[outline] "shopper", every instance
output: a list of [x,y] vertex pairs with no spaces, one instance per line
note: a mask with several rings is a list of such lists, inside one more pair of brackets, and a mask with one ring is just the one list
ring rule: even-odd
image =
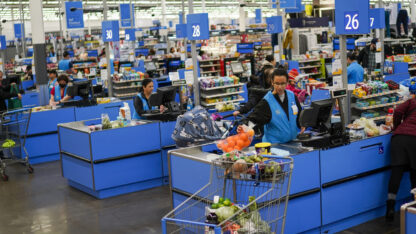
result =
[[57,73],[55,70],[50,70],[48,74],[49,78],[48,85],[49,91],[49,95],[50,93],[53,88],[54,87],[58,85],[59,85],[57,81],[58,74]]
[[[155,108],[150,106],[149,102],[149,98],[153,91],[154,87],[153,80],[149,78],[145,78],[142,82],[142,89],[140,93],[133,99],[135,111],[133,114],[133,119],[145,119],[145,118],[141,116],[147,111],[151,110],[152,109],[154,110]],[[163,113],[165,109],[165,108],[162,104],[160,107],[160,112]]]
[[7,81],[3,79],[3,73],[4,72],[0,71],[0,112],[1,112],[7,111],[7,106],[5,101],[8,99],[15,97],[18,97],[20,100],[22,97],[20,93],[11,93],[10,90],[10,86],[7,82]]
[[[301,106],[295,95],[291,91],[285,90],[288,82],[288,75],[286,71],[287,70],[277,69],[273,71],[273,90],[268,92],[262,100],[255,107],[253,111],[247,118],[248,121],[254,123],[258,127],[264,126],[264,132],[263,141],[273,143],[285,143],[291,141],[297,137],[299,125],[299,121],[298,118],[301,110]],[[303,132],[305,128],[301,128],[301,132]]]
[[271,81],[273,74],[274,70],[273,68],[269,68],[265,71],[263,76],[259,78],[259,77],[252,76],[250,80],[250,86],[248,89],[248,99],[246,103],[237,111],[232,112],[235,117],[236,116],[240,114],[246,114],[250,112],[263,98],[271,88]]
[[276,62],[273,55],[267,55],[264,61],[263,62],[261,70],[264,70],[271,67],[271,68],[275,68],[276,66]]
[[23,76],[23,80],[33,80],[32,66],[31,65],[27,65],[24,77]]
[[388,195],[386,215],[386,220],[390,222],[394,220],[396,195],[399,189],[400,183],[404,172],[410,169],[411,188],[416,188],[416,110],[416,99],[412,98],[397,107],[394,112],[393,121],[394,126],[392,139],[391,140],[391,163],[392,169],[388,189]]
[[68,51],[65,51],[63,54],[63,59],[59,61],[58,65],[58,69],[66,72],[70,74],[74,73],[73,68],[72,62],[70,58],[70,55]]
[[286,60],[292,60],[293,39],[293,31],[290,27],[290,25],[288,21],[286,24],[286,29],[284,33],[283,42],[284,53]]
[[347,54],[347,62],[348,66],[347,70],[348,78],[348,84],[355,84],[359,82],[362,82],[364,78],[364,70],[362,66],[357,63],[357,58],[355,54],[351,52]]
[[357,59],[358,63],[364,68],[367,68],[368,72],[369,73],[370,73],[375,70],[377,65],[376,62],[376,45],[379,39],[375,38],[373,40],[372,38],[370,45],[362,49],[359,54]]
[[61,74],[57,79],[58,85],[55,85],[52,89],[50,93],[50,100],[49,104],[52,106],[55,106],[61,104],[61,103],[69,100],[73,98],[67,94],[67,88],[69,81],[69,79],[67,75],[65,74]]

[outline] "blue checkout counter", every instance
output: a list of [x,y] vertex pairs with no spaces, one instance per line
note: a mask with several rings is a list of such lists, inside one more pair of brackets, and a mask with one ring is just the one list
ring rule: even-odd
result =
[[[59,124],[58,129],[59,141],[61,157],[62,173],[64,177],[68,180],[69,185],[100,199],[150,188],[160,186],[168,183],[168,175],[167,156],[168,150],[175,148],[174,141],[170,138],[175,126],[175,122],[156,122],[146,121],[141,125],[90,132],[87,126],[93,123],[90,121],[80,121],[76,122]],[[96,121],[94,124],[101,123]]]
[[[348,228],[384,215],[390,169],[389,167],[390,161],[389,151],[391,135],[385,135],[354,142],[348,145],[327,150],[309,150],[294,144],[279,145],[278,147],[289,151],[294,160],[294,167],[292,177],[285,230],[285,233],[335,233]],[[168,156],[172,202],[173,207],[176,207],[209,182],[211,160],[209,156],[211,150],[216,149],[215,145],[211,144],[203,147],[196,147],[173,150]],[[398,195],[397,209],[410,198],[410,183],[409,176],[404,176]]]
[[[59,151],[57,125],[61,123],[66,123],[83,120],[101,118],[101,113],[107,113],[112,121],[118,117],[119,109],[123,105],[123,101],[116,101],[111,103],[99,104],[94,106],[82,107],[68,107],[51,110],[36,112],[32,112],[31,116],[25,145],[29,155],[29,162],[32,164],[36,164],[46,162],[59,160]],[[131,110],[134,110],[132,100],[125,101],[129,104]],[[28,94],[32,96],[36,94]]]

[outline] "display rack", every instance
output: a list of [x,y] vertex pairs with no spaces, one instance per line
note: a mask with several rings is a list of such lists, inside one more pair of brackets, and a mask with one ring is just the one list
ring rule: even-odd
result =
[[213,76],[213,75],[216,76],[220,75],[221,69],[220,59],[211,59],[209,60],[203,60],[199,61],[200,69],[201,70],[200,73],[202,77]]
[[117,81],[113,81],[113,93],[115,97],[122,98],[129,98],[137,95],[138,92],[141,87],[141,80],[137,79],[133,79],[131,80],[125,80]]
[[[243,89],[244,83],[239,83],[237,84],[220,86],[216,87],[204,88],[206,87],[200,87],[201,98],[205,100],[201,100],[201,105],[205,107],[214,107],[218,104],[237,103],[244,101],[243,97],[238,94],[240,94],[244,93]],[[208,99],[218,99],[214,101],[216,102],[209,103]],[[229,99],[233,97],[234,96],[233,100],[223,100],[225,99]],[[235,98],[237,96],[239,97]]]
[[322,66],[322,64],[321,59],[310,59],[306,60],[300,60],[298,61],[299,65],[300,74],[304,74],[309,76],[313,76],[315,78],[320,78],[316,76],[322,76],[322,71],[321,73],[320,69]]

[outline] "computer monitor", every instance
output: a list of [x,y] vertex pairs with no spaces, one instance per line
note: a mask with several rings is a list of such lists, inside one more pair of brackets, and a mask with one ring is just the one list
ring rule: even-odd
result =
[[242,62],[233,62],[229,65],[231,65],[231,69],[234,75],[235,74],[239,74],[244,72],[244,69],[241,63]]
[[73,83],[73,85],[69,86],[68,85],[67,91],[68,95],[72,97],[79,96],[83,99],[88,99],[91,94],[91,98],[92,97],[94,96],[94,92],[92,88],[91,81],[89,80],[85,81],[78,81]]
[[326,99],[317,101],[311,103],[311,107],[305,108],[301,113],[299,117],[299,121],[301,126],[306,127],[311,127],[317,129],[321,132],[328,130],[330,127],[330,118],[332,111],[333,104],[333,100],[331,99]]
[[150,71],[155,71],[157,70],[156,66],[154,62],[146,62],[144,63],[145,69],[148,73]]
[[168,86],[164,87],[157,88],[157,92],[152,94],[149,98],[149,102],[151,106],[158,106],[163,105],[167,107],[168,111],[179,111],[179,104],[175,102],[175,99],[178,87],[174,86]]

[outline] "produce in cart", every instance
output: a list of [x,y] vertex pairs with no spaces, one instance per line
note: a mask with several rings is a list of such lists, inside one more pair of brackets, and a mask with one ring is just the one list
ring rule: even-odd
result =
[[218,149],[222,150],[222,151],[227,153],[233,151],[240,151],[244,149],[250,145],[253,139],[254,134],[254,130],[253,129],[248,127],[248,126],[243,125],[240,129],[239,127],[237,134],[232,136],[227,137],[225,140],[221,140],[217,142],[217,145]]

